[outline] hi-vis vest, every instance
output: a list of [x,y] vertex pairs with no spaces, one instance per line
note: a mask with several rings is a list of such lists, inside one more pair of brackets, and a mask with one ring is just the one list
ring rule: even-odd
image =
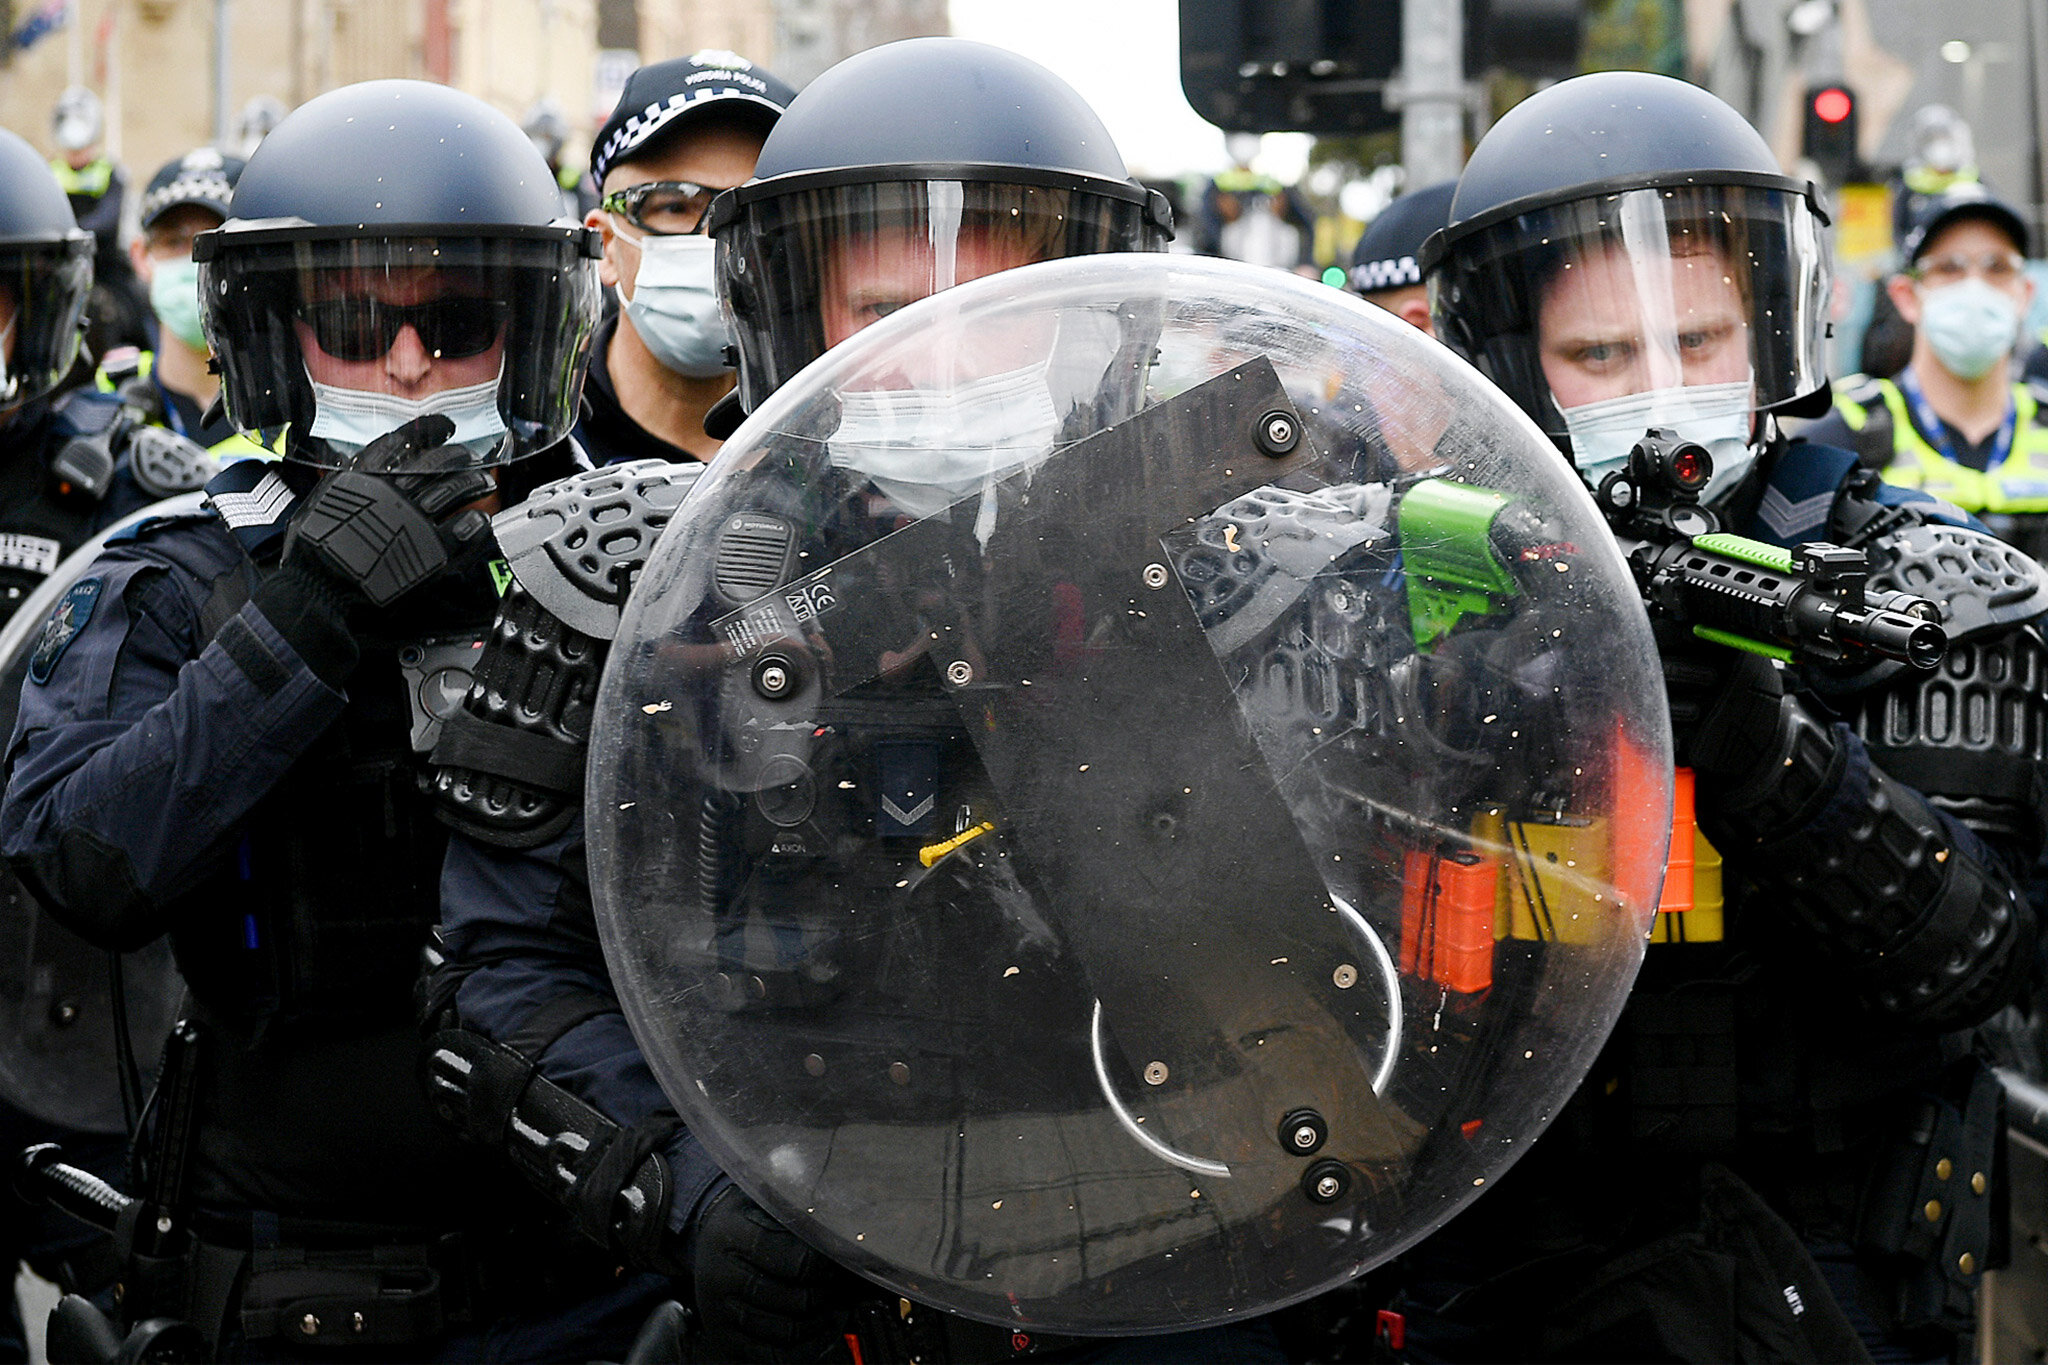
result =
[[67,196],[83,196],[96,199],[104,196],[110,188],[114,169],[113,161],[102,155],[83,167],[74,168],[63,158],[55,158],[49,164]]
[[[237,432],[209,446],[207,451],[223,463],[245,458],[275,458],[283,453],[282,431],[271,445],[267,446]],[[132,372],[124,365],[120,373],[103,364],[95,374],[95,388],[102,393],[115,394],[124,380],[132,377],[147,381],[152,377],[155,354],[152,350],[135,351]],[[154,425],[169,426],[168,420],[154,421],[155,414],[151,414]]]
[[1947,458],[1914,426],[1906,396],[1892,380],[1866,380],[1845,383],[1836,393],[1833,404],[1856,437],[1855,444],[1866,463],[1881,469],[1886,483],[1917,488],[1968,511],[2013,514],[2048,513],[2048,424],[2044,424],[2043,394],[2024,382],[2011,385],[2017,415],[2012,447],[2002,465],[1988,471],[1973,470]]

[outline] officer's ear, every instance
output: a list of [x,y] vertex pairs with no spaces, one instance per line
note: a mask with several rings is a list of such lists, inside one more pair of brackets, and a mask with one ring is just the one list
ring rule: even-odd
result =
[[1434,336],[1434,327],[1426,294],[1420,297],[1404,298],[1393,311],[1405,321],[1426,335]]
[[145,236],[139,235],[128,242],[127,250],[136,276],[145,287],[152,282],[154,270],[154,263],[147,250]]
[[1916,281],[1908,274],[1901,272],[1888,278],[1885,283],[1886,290],[1895,307],[1906,322],[1917,327],[1920,320],[1920,301],[1916,287]]
[[598,267],[600,282],[605,288],[616,288],[619,282],[619,276],[614,259],[615,234],[610,215],[601,209],[593,208],[586,215],[585,226],[598,232],[601,240],[602,254]]

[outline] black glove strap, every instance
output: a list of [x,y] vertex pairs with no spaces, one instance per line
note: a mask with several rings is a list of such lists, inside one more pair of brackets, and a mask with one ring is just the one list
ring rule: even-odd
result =
[[322,681],[339,691],[360,655],[347,619],[349,595],[346,589],[321,572],[288,564],[269,575],[250,597],[260,612]]

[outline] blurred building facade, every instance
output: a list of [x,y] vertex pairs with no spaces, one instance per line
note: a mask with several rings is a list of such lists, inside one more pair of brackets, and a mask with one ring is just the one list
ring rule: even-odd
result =
[[[63,0],[0,0],[7,41],[0,48],[0,123],[50,152],[50,112],[61,90],[75,82],[97,91],[107,107],[109,149],[139,183],[161,162],[215,138],[216,14],[227,16],[229,141],[235,114],[252,98],[269,95],[290,107],[334,87],[379,76],[439,80],[483,97],[516,119],[543,96],[554,101],[571,123],[570,158],[581,157],[633,66],[709,47],[729,49],[769,66],[798,86],[846,55],[896,38],[948,32],[946,0],[70,0],[65,22],[50,24]],[[41,32],[24,47],[13,39]]]
[[943,35],[950,32],[946,0],[776,0],[774,6],[774,70],[799,88],[827,68],[847,56],[884,43],[917,36]]

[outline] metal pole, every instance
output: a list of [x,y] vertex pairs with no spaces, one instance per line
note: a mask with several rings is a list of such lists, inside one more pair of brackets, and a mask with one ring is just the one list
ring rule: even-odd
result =
[[1464,159],[1463,0],[1403,0],[1402,17],[1403,48],[1400,87],[1403,162],[1409,188],[1418,188],[1458,176]]
[[2032,98],[2032,117],[2026,120],[2027,134],[2032,142],[2032,202],[2030,206],[2036,249],[2048,251],[2048,139],[2042,135],[2043,117],[2048,115],[2048,0],[2028,0],[2026,7],[2028,39],[2029,92]]
[[67,84],[74,87],[84,85],[85,77],[83,30],[85,20],[82,11],[82,0],[69,0],[66,20],[67,26]]
[[230,61],[230,0],[214,0],[213,140],[217,146],[226,147],[229,139]]

